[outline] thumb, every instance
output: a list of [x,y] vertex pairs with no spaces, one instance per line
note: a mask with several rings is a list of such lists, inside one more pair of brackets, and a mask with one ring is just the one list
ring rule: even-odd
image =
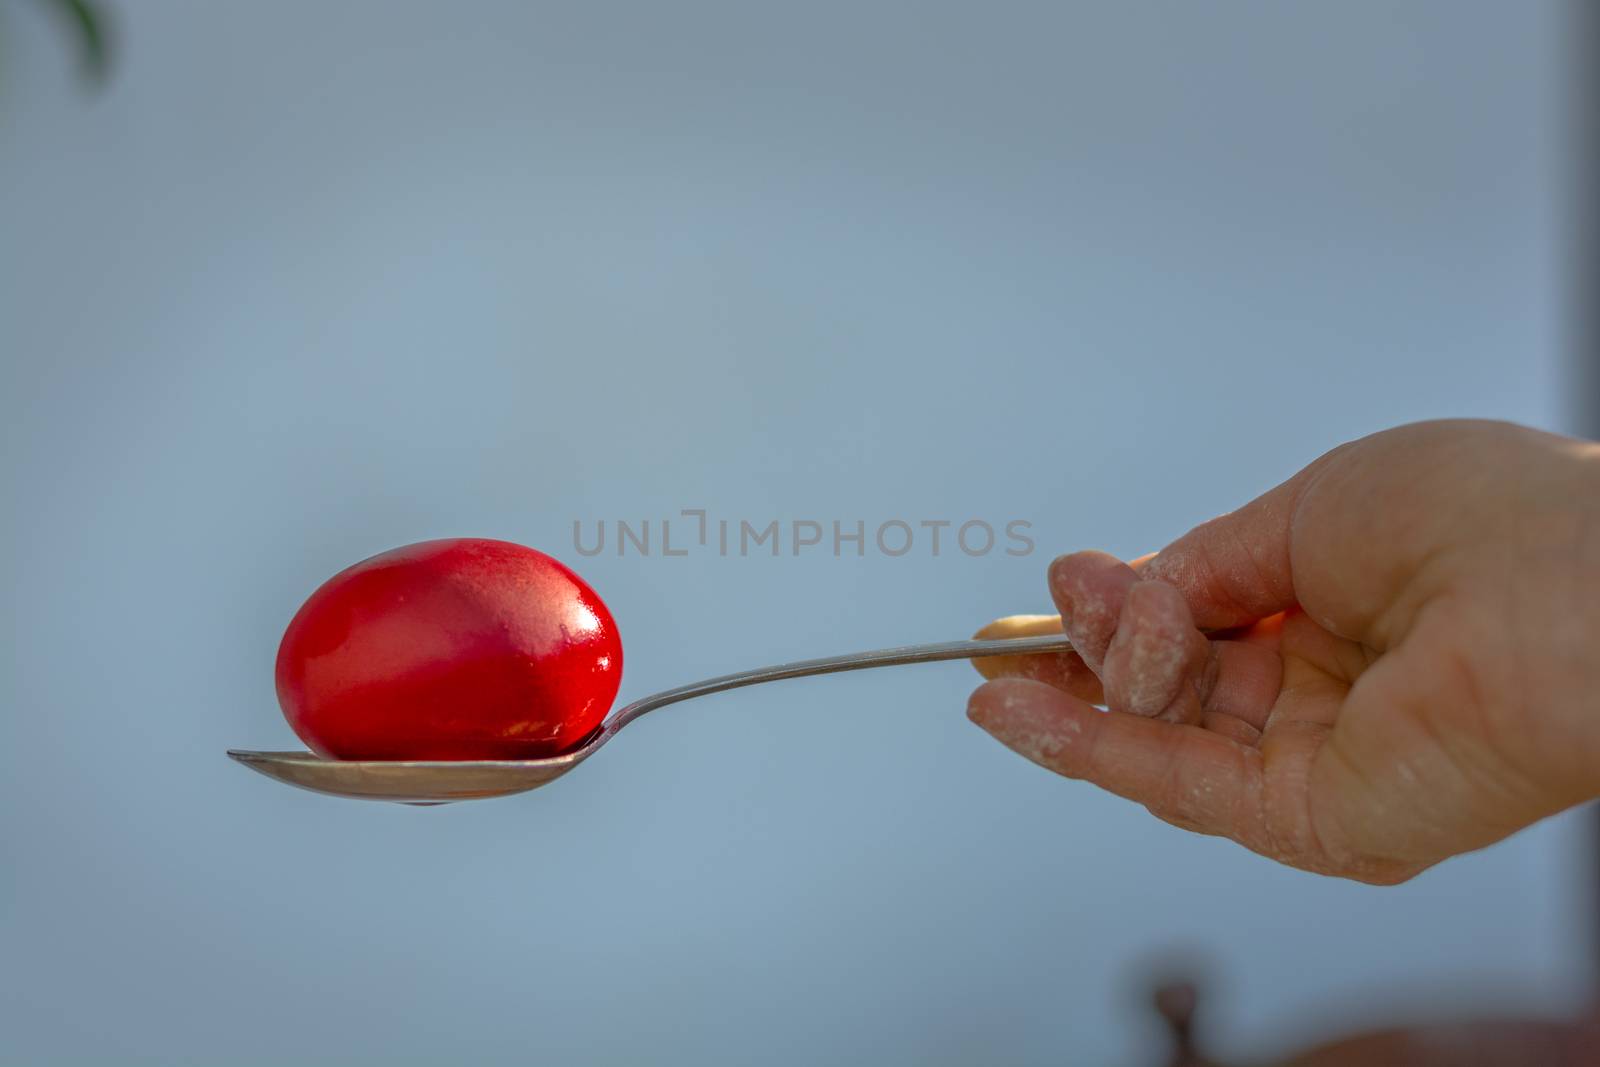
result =
[[1303,492],[1328,456],[1323,457],[1285,482],[1234,511],[1201,524],[1171,543],[1139,568],[1141,578],[1157,580],[1176,586],[1183,594],[1198,627],[1211,630],[1244,626],[1286,610],[1297,602],[1290,552],[1291,521]]

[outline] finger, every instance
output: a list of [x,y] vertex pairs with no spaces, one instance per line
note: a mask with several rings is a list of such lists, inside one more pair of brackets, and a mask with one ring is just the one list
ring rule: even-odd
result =
[[[1104,698],[1100,681],[1075,651],[1032,655],[1013,655],[984,657],[972,660],[975,668],[987,679],[1017,677],[1046,683],[1091,703],[1100,703]],[[1025,637],[1062,633],[1061,617],[1053,615],[1018,615],[995,620],[979,630],[973,637],[980,640]]]
[[1201,719],[1203,690],[1210,687],[1206,674],[1212,661],[1209,642],[1194,626],[1189,610],[1177,588],[1160,582],[1138,581],[1128,588],[1117,626],[1100,671],[1111,710],[1183,723],[1198,723]]
[[1097,709],[1051,687],[1022,680],[1000,680],[979,687],[969,702],[968,717],[1006,746],[1034,763],[1065,776],[1089,781],[1113,793],[1142,804],[1164,820],[1201,832],[1227,836],[1258,849],[1263,839],[1260,816],[1261,757],[1256,750],[1204,729]]
[[1236,628],[1230,631],[1230,639],[1249,644],[1263,646],[1275,650],[1280,646],[1282,629],[1285,621],[1285,613],[1281,612],[1266,617],[1241,628]]
[[[1164,583],[1140,581],[1130,588],[1102,670],[1108,706],[1114,710],[1185,723],[1204,722],[1205,715],[1217,713],[1251,727],[1250,734],[1257,734],[1265,725],[1281,686],[1282,662],[1274,648],[1240,641],[1210,641],[1194,627],[1186,602],[1175,588]],[[1229,728],[1228,736],[1240,739],[1245,735]]]
[[1262,731],[1239,717],[1224,713],[1207,711],[1202,714],[1200,725],[1204,728],[1228,738],[1240,744],[1254,747],[1260,743]]
[[1543,448],[1542,436],[1518,427],[1448,421],[1410,425],[1354,441],[1330,451],[1275,488],[1230,513],[1202,524],[1171,543],[1141,569],[1141,576],[1168,581],[1182,589],[1202,630],[1238,627],[1299,604],[1325,629],[1380,649],[1399,641],[1411,621],[1406,611],[1390,617],[1397,595],[1409,589],[1412,604],[1424,602],[1427,589],[1413,584],[1433,573],[1424,566],[1459,537],[1459,531],[1494,521],[1497,513],[1486,494],[1460,491],[1463,484],[1477,487],[1494,467],[1516,484],[1527,479],[1526,448]]
[[1096,674],[1101,674],[1105,655],[1116,632],[1123,604],[1130,589],[1139,578],[1128,565],[1103,552],[1081,551],[1055,559],[1048,572],[1051,595],[1060,612],[1065,632],[1084,661]]
[[1220,714],[1242,722],[1258,732],[1265,728],[1283,684],[1283,662],[1275,647],[1248,640],[1211,641],[1210,688],[1203,698],[1206,714]]
[[1221,629],[1245,625],[1287,609],[1296,602],[1290,556],[1290,523],[1296,506],[1317,464],[1312,465],[1287,481],[1235,511],[1199,525],[1170,544],[1140,569],[1141,577],[1168,582],[1182,591],[1201,629]]

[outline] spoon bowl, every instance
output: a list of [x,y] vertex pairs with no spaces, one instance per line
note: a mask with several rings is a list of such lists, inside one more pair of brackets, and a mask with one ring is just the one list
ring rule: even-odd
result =
[[326,759],[304,751],[271,751],[227,750],[230,758],[270,778],[314,792],[354,799],[382,800],[415,805],[427,805],[511,795],[535,789],[567,773],[589,754],[581,749],[555,757],[535,760],[433,761],[379,761]]
[[531,790],[555,780],[585,761],[629,723],[656,708],[716,692],[783,679],[913,663],[1007,655],[1058,653],[1071,651],[1071,644],[1060,633],[1040,636],[916,645],[794,662],[716,677],[648,696],[617,711],[591,737],[576,748],[557,756],[527,760],[399,761],[325,759],[308,752],[227,750],[231,759],[280,782],[332,796],[427,805],[511,795]]

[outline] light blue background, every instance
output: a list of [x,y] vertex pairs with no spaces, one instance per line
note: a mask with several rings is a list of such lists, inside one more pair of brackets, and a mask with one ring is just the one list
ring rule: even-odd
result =
[[[1341,1026],[1508,987],[1532,1007],[1565,1008],[1586,976],[1580,825],[1569,817],[1388,891],[1322,880],[1157,823],[1137,807],[1025,766],[964,721],[968,668],[942,665],[769,687],[662,711],[559,786],[519,799],[430,810],[336,802],[275,786],[225,761],[224,747],[289,747],[270,684],[275,642],[300,599],[335,569],[397,543],[462,533],[518,539],[576,563],[620,618],[628,655],[623,697],[766,661],[966,634],[993,615],[1044,608],[1043,569],[1052,553],[1090,545],[1134,555],[1257,493],[1340,440],[1413,418],[1468,413],[1561,425],[1561,6],[1553,3],[774,4],[234,4],[120,3],[121,61],[106,93],[84,93],[43,5],[0,7],[0,328],[5,630],[0,765],[0,1061],[19,1064],[1143,1063],[1160,1051],[1140,994],[1149,960],[1177,950],[1207,961],[1217,1051],[1263,1053]],[[1034,557],[577,558],[572,521],[659,518],[689,506],[734,519],[1028,519],[1041,545]]]

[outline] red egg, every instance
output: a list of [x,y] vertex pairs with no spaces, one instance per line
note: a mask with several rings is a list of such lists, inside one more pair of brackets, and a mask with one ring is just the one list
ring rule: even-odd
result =
[[335,575],[313,593],[289,624],[279,649],[275,671],[279,702],[292,729],[312,751],[327,758],[385,760],[527,759],[554,755],[575,747],[599,726],[616,696],[622,672],[622,648],[614,621],[600,597],[568,567],[535,549],[496,540],[456,539],[415,543],[369,558]]

